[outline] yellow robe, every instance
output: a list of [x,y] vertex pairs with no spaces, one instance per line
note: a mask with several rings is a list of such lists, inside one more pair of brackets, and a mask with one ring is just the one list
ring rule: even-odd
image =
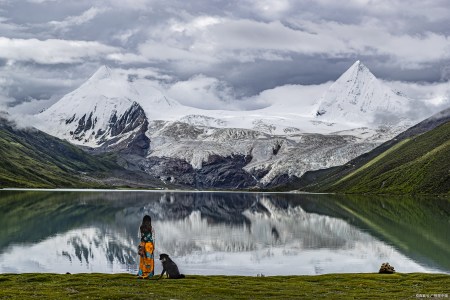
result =
[[154,276],[154,245],[151,232],[148,236],[147,234],[140,243],[139,247],[143,247],[141,248],[145,250],[144,251],[143,255],[140,255],[139,269],[138,274],[139,278],[148,278]]

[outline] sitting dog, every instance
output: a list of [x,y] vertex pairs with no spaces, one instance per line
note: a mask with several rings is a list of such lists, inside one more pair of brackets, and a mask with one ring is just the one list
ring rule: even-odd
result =
[[159,280],[163,275],[165,273],[167,274],[167,278],[172,279],[176,279],[185,278],[185,275],[181,274],[180,273],[176,264],[171,259],[168,254],[160,254],[160,258],[159,258],[162,264],[163,268],[162,272],[158,279]]

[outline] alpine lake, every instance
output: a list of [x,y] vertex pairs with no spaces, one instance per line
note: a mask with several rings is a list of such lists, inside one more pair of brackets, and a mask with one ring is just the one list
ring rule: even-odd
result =
[[139,258],[137,252],[139,242],[138,229],[145,214],[151,215],[155,235],[155,273],[161,273],[161,265],[157,259],[160,253],[167,253],[177,264],[182,273],[202,275],[308,275],[332,273],[377,273],[381,264],[388,261],[398,272],[450,273],[450,199],[443,197],[395,196],[341,196],[326,194],[161,191],[36,191],[0,190],[0,273],[136,273]]

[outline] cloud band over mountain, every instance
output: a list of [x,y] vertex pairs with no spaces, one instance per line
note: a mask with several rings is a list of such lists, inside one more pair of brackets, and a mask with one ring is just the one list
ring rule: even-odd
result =
[[[25,114],[46,107],[81,84],[101,65],[106,64],[116,68],[150,70],[158,75],[154,79],[182,103],[209,109],[249,109],[262,107],[262,95],[272,94],[271,103],[283,97],[295,97],[294,91],[305,85],[317,85],[336,80],[356,59],[361,59],[377,77],[389,82],[409,97],[436,106],[436,111],[448,105],[450,53],[449,26],[450,10],[446,1],[384,1],[356,0],[341,2],[327,0],[313,1],[270,1],[264,0],[213,2],[209,1],[170,1],[150,0],[122,1],[0,0],[0,100],[3,105]],[[310,105],[310,99],[303,99],[304,106]]]

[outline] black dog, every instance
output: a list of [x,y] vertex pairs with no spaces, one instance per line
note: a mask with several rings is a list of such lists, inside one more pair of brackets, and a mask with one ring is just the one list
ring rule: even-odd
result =
[[180,273],[176,264],[171,259],[167,254],[160,254],[160,260],[162,264],[163,268],[163,270],[159,278],[157,279],[160,279],[163,275],[165,273],[167,274],[167,278],[172,279],[176,279],[185,278],[185,275],[181,274]]

